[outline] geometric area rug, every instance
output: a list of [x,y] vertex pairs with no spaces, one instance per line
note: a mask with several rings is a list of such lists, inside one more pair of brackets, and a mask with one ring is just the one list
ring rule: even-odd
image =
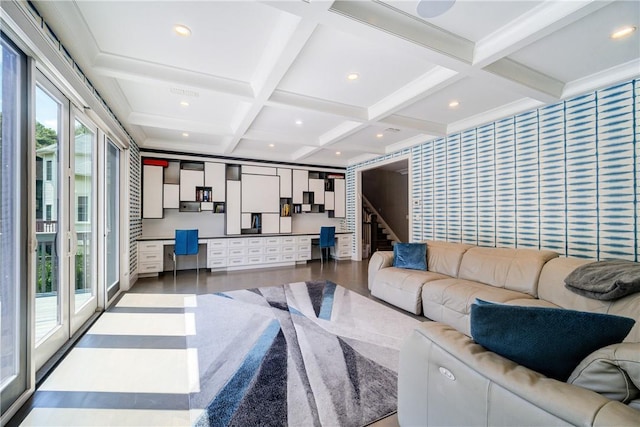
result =
[[197,296],[197,304],[188,310],[194,313],[197,333],[189,337],[188,347],[197,348],[200,383],[199,391],[190,395],[190,407],[202,413],[194,422],[198,426],[363,426],[397,411],[397,377],[399,348],[404,338],[418,325],[419,321],[329,281],[299,283]]

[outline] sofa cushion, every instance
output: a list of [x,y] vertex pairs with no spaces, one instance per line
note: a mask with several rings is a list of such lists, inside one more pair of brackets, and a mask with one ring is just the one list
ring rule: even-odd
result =
[[427,270],[447,275],[451,277],[457,277],[461,261],[463,256],[466,251],[475,246],[466,244],[440,241],[427,240]]
[[530,295],[505,289],[489,286],[473,281],[450,278],[441,280],[431,281],[425,284],[422,289],[422,301],[424,315],[432,320],[447,323],[466,335],[470,335],[469,320],[470,308],[477,298],[485,300],[504,303],[513,300],[529,299],[535,301]]
[[373,281],[370,285],[371,294],[376,297],[396,306],[415,314],[420,314],[422,311],[422,305],[421,292],[423,284],[430,281],[446,278],[447,276],[433,272],[389,267],[378,271],[375,276]]
[[558,256],[556,252],[529,249],[490,248],[484,247],[474,247],[467,250],[462,258],[458,278],[481,282],[492,286],[525,293],[537,298],[538,293],[537,288],[539,276],[542,268],[546,262]]
[[396,243],[393,247],[394,258],[393,261],[393,266],[399,268],[422,270],[427,270],[426,257],[427,247],[425,243]]
[[606,260],[583,265],[577,268],[565,278],[565,286],[573,292],[591,298],[602,300],[614,300],[640,291],[640,263],[624,260]]
[[625,403],[629,402],[640,397],[640,343],[622,343],[608,346],[597,350],[585,358],[571,374],[567,382],[597,392],[608,398]]
[[632,328],[635,320],[628,318],[603,314],[553,308],[512,306],[478,300],[471,308],[471,335],[476,342],[489,350],[552,378],[565,381],[578,364],[590,353],[604,346],[621,342]]
[[[540,298],[561,307],[581,311],[613,314],[637,319],[640,312],[640,293],[633,294],[613,301],[605,301],[588,298],[574,293],[565,288],[564,280],[573,270],[582,265],[595,262],[593,260],[561,257],[549,261],[545,264],[540,275],[538,290]],[[637,322],[625,340],[627,342],[640,342],[640,322]]]

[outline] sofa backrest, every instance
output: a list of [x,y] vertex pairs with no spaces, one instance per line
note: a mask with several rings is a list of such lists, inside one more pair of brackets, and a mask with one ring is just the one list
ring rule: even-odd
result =
[[625,341],[630,342],[640,342],[640,292],[612,301],[605,301],[584,297],[566,289],[564,279],[577,267],[595,261],[586,259],[560,257],[549,261],[544,266],[540,275],[538,290],[539,298],[545,300],[563,308],[575,310],[618,315],[635,319],[636,323]]
[[463,256],[466,251],[475,246],[466,244],[440,241],[427,240],[423,243],[427,244],[427,270],[454,277],[457,277],[461,261]]
[[558,256],[556,252],[544,250],[478,247],[472,247],[464,253],[457,278],[480,282],[497,287],[525,293],[537,298],[538,292],[538,281],[541,270],[546,262]]

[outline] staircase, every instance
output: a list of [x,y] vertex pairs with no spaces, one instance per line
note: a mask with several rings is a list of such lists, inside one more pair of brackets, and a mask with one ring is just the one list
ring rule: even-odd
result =
[[389,251],[393,250],[393,244],[397,242],[394,234],[387,226],[383,219],[380,218],[377,212],[367,203],[363,203],[363,224],[369,227],[370,232],[364,233],[364,244],[369,245],[370,249],[369,255],[376,251]]

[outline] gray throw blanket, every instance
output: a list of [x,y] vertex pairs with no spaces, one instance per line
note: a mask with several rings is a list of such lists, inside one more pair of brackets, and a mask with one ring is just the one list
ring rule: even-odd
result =
[[640,291],[640,263],[630,261],[618,260],[612,260],[610,261],[602,261],[586,264],[577,268],[565,278],[565,287],[570,290],[578,294],[589,298],[601,300],[613,300]]

